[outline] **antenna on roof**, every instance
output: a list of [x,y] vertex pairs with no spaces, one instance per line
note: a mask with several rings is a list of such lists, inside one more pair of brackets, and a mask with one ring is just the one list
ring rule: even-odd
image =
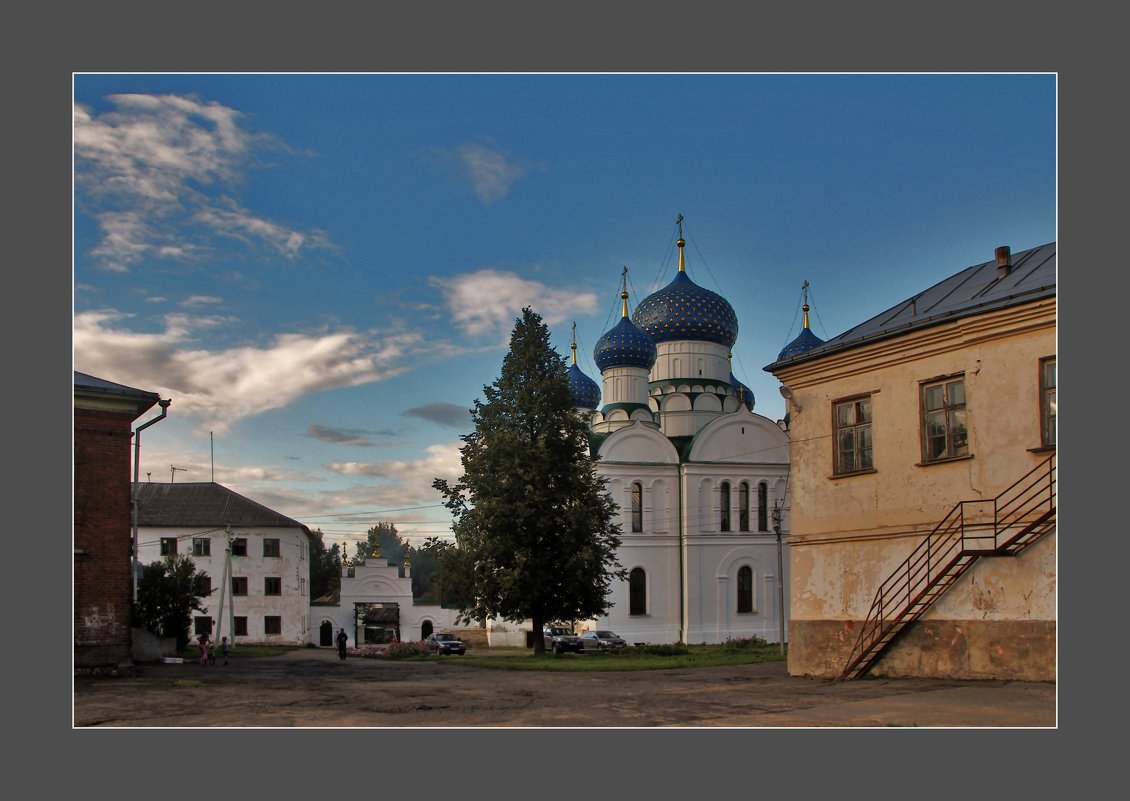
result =
[[175,480],[175,471],[187,471],[187,468],[182,468],[170,465],[171,476],[170,483],[173,483]]
[[211,480],[214,484],[214,446],[213,433],[214,432],[210,431],[210,441],[211,463]]

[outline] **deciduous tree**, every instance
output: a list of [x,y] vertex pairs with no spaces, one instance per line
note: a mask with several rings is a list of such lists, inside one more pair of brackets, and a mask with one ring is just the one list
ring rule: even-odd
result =
[[192,620],[192,611],[202,611],[201,599],[205,596],[203,579],[208,575],[204,573],[197,573],[195,563],[186,555],[173,555],[145,566],[137,587],[136,620],[140,625],[158,636],[175,638],[177,649],[183,649],[189,641],[189,631]]

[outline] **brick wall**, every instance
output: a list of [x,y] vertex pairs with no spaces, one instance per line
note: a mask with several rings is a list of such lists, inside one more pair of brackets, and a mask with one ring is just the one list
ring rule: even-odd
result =
[[128,663],[131,639],[130,631],[132,518],[131,501],[131,427],[134,415],[76,408],[74,414],[74,661],[75,669],[96,669]]

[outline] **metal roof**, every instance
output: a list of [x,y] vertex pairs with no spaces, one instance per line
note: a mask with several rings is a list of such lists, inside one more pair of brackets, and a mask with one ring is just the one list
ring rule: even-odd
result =
[[156,400],[160,396],[156,393],[142,390],[119,384],[83,373],[74,370],[74,390],[82,391],[115,394],[142,399],[151,399]]
[[1005,275],[999,271],[997,259],[970,266],[935,285],[816,347],[799,354],[780,359],[762,369],[770,372],[864,344],[970,316],[1055,296],[1057,271],[1056,242],[1011,254],[1011,267]]
[[208,527],[212,528],[237,527],[298,527],[311,534],[306,526],[261,504],[213,482],[162,483],[148,482],[137,484],[137,498],[139,502],[138,524],[142,527]]

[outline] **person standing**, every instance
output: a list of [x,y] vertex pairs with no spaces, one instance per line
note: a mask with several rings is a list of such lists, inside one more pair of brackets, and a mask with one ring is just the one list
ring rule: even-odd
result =
[[231,644],[228,640],[228,636],[222,636],[220,648],[223,658],[223,665],[227,665]]
[[204,665],[208,664],[209,651],[209,647],[208,643],[209,639],[209,634],[206,632],[200,635],[198,639],[200,651],[200,664]]
[[344,630],[344,628],[340,628],[336,638],[338,648],[339,658],[344,661],[346,658],[346,651],[348,636]]

